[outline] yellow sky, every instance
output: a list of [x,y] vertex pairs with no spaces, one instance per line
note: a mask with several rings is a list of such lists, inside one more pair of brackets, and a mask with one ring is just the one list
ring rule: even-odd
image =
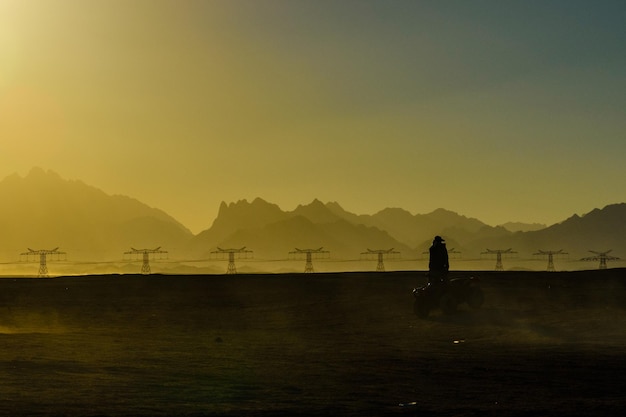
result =
[[289,210],[313,200],[336,201],[352,213],[373,213],[386,207],[402,207],[413,213],[425,213],[441,207],[494,224],[510,221],[553,223],[607,204],[624,201],[625,103],[624,6],[618,2],[553,2],[547,5],[485,3],[471,8],[466,2],[360,1],[158,1],[0,0],[0,178],[15,172],[26,174],[33,165],[54,170],[67,179],[80,179],[111,194],[126,194],[168,212],[196,233],[211,226],[220,202],[260,197]]

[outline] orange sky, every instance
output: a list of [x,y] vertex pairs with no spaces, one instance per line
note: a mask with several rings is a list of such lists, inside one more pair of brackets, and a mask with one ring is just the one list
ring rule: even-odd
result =
[[111,194],[125,194],[166,211],[196,233],[210,226],[221,202],[260,197],[289,210],[315,199],[338,202],[348,211],[371,214],[386,207],[402,207],[413,213],[425,213],[441,207],[494,224],[510,221],[553,223],[607,204],[624,202],[626,139],[626,36],[623,29],[626,7],[622,1],[558,1],[534,3],[407,1],[290,1],[264,0],[158,1],[0,0],[0,179],[15,172],[24,175],[34,166],[55,170],[66,179],[80,179]]

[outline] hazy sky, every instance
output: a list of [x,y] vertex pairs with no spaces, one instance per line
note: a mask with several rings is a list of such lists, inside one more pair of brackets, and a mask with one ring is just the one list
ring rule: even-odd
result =
[[415,215],[442,207],[493,225],[508,221],[554,223],[608,204],[626,201],[626,3],[622,0],[462,1],[374,0],[172,0],[0,0],[0,179],[15,172],[24,176],[34,165],[55,171],[67,179],[79,179],[110,194],[126,194],[169,213],[195,232],[209,228],[221,203],[260,197],[288,211],[313,200],[336,201],[351,213],[372,214],[386,207],[403,207]]

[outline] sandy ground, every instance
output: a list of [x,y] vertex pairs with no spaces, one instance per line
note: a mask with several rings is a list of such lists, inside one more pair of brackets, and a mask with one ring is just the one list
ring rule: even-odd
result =
[[423,321],[412,313],[412,287],[426,283],[423,272],[209,276],[146,276],[116,275],[37,279],[0,278],[0,416],[200,416],[211,415],[244,416],[340,415],[351,416],[557,416],[622,415],[626,407],[626,270],[618,269],[564,273],[512,272],[471,272],[481,279],[487,301],[478,312],[462,306],[457,314],[446,316],[437,311]]

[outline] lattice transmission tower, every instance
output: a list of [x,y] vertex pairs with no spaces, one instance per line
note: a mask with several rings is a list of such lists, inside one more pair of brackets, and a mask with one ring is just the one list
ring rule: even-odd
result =
[[378,261],[376,271],[379,272],[385,272],[384,261],[384,256],[389,256],[398,255],[401,253],[393,250],[395,248],[387,249],[382,249],[372,250],[368,248],[366,252],[361,252],[361,255],[371,256],[376,255]]
[[25,256],[27,261],[31,261],[30,260],[31,255],[34,258],[39,257],[39,266],[38,277],[45,277],[49,276],[48,272],[47,263],[47,259],[48,255],[56,255],[58,260],[61,255],[66,256],[66,252],[61,251],[57,250],[60,249],[58,247],[50,250],[45,249],[35,250],[28,248],[28,252],[24,252],[20,254],[20,257]]
[[294,258],[298,255],[304,255],[306,258],[305,268],[304,273],[313,273],[314,271],[312,260],[314,255],[318,255],[322,257],[329,257],[330,252],[326,250],[323,250],[323,247],[321,247],[317,249],[301,249],[297,248],[293,251],[289,252],[289,256],[290,255],[294,256]]
[[241,248],[235,248],[225,249],[218,247],[216,251],[212,251],[211,254],[216,254],[223,255],[228,254],[228,259],[229,261],[226,274],[236,274],[237,272],[235,264],[235,256],[241,257],[242,256],[247,258],[249,253],[250,254],[254,252],[249,249],[248,251],[245,246]]
[[532,255],[541,256],[547,256],[548,258],[547,272],[555,272],[554,261],[553,262],[554,256],[555,255],[565,255],[568,253],[564,252],[561,248],[561,250],[555,251],[549,251],[537,250],[539,251],[535,253]]
[[150,257],[159,256],[159,259],[163,259],[162,256],[168,254],[168,251],[162,250],[160,246],[154,249],[136,249],[131,247],[131,250],[123,253],[126,255],[134,255],[138,257],[141,256],[142,258],[142,264],[141,273],[145,275],[151,274],[150,261]]
[[495,270],[498,271],[502,271],[504,270],[502,262],[502,255],[505,254],[514,254],[518,252],[512,251],[512,248],[510,248],[505,250],[501,249],[494,250],[488,249],[485,250],[487,251],[480,253],[483,254],[495,254],[496,256],[496,263]]
[[554,256],[563,255],[567,255],[567,252],[563,252],[563,248],[556,251],[548,250],[544,250],[538,249],[540,250],[532,254],[538,256],[547,256],[548,258],[548,267],[547,271],[550,272],[555,272],[556,270],[554,267]]
[[599,252],[588,250],[595,255],[594,256],[582,258],[581,261],[599,261],[599,269],[607,269],[607,261],[612,260],[618,260],[621,258],[617,257],[608,255],[613,249],[603,252]]

